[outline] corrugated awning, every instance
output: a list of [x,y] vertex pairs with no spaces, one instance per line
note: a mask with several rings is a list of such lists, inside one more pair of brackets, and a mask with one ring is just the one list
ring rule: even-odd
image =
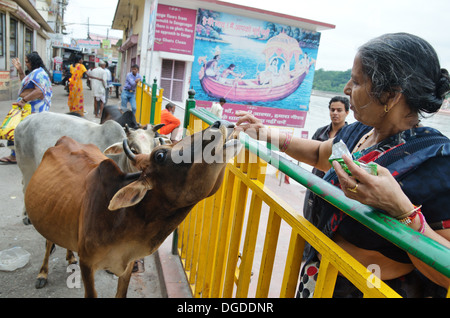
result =
[[138,34],[134,34],[132,35],[131,35],[119,49],[120,52],[124,52],[128,50],[131,47],[137,45],[139,37],[139,35]]

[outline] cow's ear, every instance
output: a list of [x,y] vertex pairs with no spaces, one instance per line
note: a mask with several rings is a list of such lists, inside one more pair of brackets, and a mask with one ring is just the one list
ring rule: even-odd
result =
[[143,199],[147,192],[152,187],[147,183],[144,184],[142,181],[138,180],[126,186],[121,189],[114,195],[109,204],[108,209],[112,211],[136,205]]
[[103,153],[106,155],[120,154],[124,152],[123,148],[123,144],[124,143],[120,142],[112,145],[105,149]]

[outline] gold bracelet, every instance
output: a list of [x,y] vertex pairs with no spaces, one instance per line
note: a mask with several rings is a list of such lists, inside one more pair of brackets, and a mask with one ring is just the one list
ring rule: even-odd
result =
[[407,224],[406,225],[410,224],[417,214],[421,213],[421,209],[422,205],[418,206],[415,206],[414,204],[414,209],[404,214],[397,217],[397,220],[403,224]]

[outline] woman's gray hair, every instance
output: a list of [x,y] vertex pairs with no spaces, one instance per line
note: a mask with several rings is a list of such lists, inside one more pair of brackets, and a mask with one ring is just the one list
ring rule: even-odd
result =
[[359,48],[358,53],[362,63],[363,73],[372,81],[372,96],[384,104],[386,100],[382,101],[384,93],[393,93],[400,92],[404,95],[411,110],[421,113],[434,113],[438,111],[442,104],[446,94],[450,91],[450,81],[449,72],[445,69],[441,69],[438,57],[432,46],[426,41],[417,36],[405,33],[384,34],[372,40]]

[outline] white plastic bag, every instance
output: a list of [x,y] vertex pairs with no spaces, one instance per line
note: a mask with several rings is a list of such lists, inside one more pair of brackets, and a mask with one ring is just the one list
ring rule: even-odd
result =
[[30,257],[30,253],[24,249],[20,247],[14,247],[6,250],[0,251],[0,270],[5,271],[13,271],[17,269],[25,266],[29,261]]
[[[352,175],[346,164],[345,164],[341,156],[345,155],[350,158],[353,158],[345,143],[341,140],[332,146],[332,154],[329,158],[329,162],[332,164],[333,161],[338,161],[343,169],[351,176]],[[377,175],[377,164],[370,162],[366,164],[360,162],[354,159],[353,162],[370,174]]]

